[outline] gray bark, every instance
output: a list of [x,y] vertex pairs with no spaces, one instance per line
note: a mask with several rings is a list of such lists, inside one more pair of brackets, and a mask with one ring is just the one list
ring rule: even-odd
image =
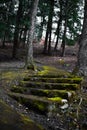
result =
[[35,23],[35,19],[36,17],[38,4],[39,0],[33,0],[30,11],[30,22],[29,20],[30,23],[28,31],[28,35],[27,44],[27,48],[26,61],[25,66],[28,67],[32,67],[33,68],[34,67],[33,56],[33,38]]
[[85,0],[85,6],[84,11],[85,9],[84,15],[84,19],[82,33],[81,38],[79,42],[80,48],[79,46],[78,59],[78,71],[80,75],[87,76],[87,0]]

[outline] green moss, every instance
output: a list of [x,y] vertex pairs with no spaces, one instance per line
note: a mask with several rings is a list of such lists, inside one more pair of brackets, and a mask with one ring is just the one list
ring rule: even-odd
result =
[[38,98],[38,100],[34,99],[27,99],[22,97],[22,98],[19,99],[21,103],[25,105],[30,108],[30,109],[35,111],[36,112],[44,114],[47,114],[45,113],[49,110],[47,109],[48,103],[44,101],[44,99],[40,101]]
[[71,74],[67,72],[63,70],[62,70],[52,67],[47,66],[43,66],[43,70],[42,70],[38,72],[38,76],[46,76],[51,77],[55,76],[53,77],[57,76],[59,77],[62,76],[69,76]]
[[2,78],[5,79],[10,79],[10,80],[14,79],[17,75],[15,74],[18,74],[12,71],[6,71],[8,72],[3,72],[2,74]]
[[62,98],[58,97],[54,97],[52,98],[48,98],[48,100],[60,103],[62,103]]
[[49,94],[49,97],[59,97],[67,99],[70,98],[68,94],[70,93],[72,98],[74,94],[75,96],[75,92],[70,90],[71,91],[63,90],[52,90],[52,94]]
[[[74,94],[75,96],[75,92],[74,91],[60,90],[50,90],[38,89],[34,89],[30,91],[32,92],[31,93],[35,95],[47,97],[59,97],[67,99],[73,97]],[[69,96],[70,93],[71,96]]]
[[61,105],[62,103],[62,98],[58,97],[50,98],[41,98],[43,97],[40,98],[36,96],[25,96],[21,94],[22,95],[16,94],[11,94],[9,95],[18,101],[22,104],[23,104],[28,107],[30,108],[28,109],[34,110],[36,112],[43,114],[47,114],[48,110],[49,112],[48,108],[51,104],[56,103]]
[[20,86],[28,87],[31,88],[29,87],[33,88],[37,88],[50,89],[57,89],[61,90],[59,89],[64,90],[62,89],[71,90],[75,90],[80,89],[80,85],[75,83],[74,84],[72,83],[73,84],[67,83],[52,83],[40,82],[26,81],[22,81],[20,84]]
[[44,82],[57,83],[78,83],[76,84],[82,83],[80,82],[84,79],[80,77],[66,78],[62,78],[64,77],[59,78],[53,77],[55,78],[43,77],[31,77],[33,76],[24,78],[24,81],[31,81]]
[[25,77],[29,75],[30,77],[30,75],[34,75],[36,73],[34,71],[30,70],[25,70],[27,69],[23,70],[25,69],[21,69],[16,71],[15,70],[13,71],[11,70],[9,71],[10,70],[4,71],[1,73],[1,79],[4,79],[5,81],[5,83],[9,83],[12,84],[13,82],[13,80],[19,81],[23,79]]
[[34,64],[30,64],[27,66],[27,70],[28,69],[35,71],[37,70],[37,68],[35,64],[33,63]]
[[22,104],[23,104],[28,107],[30,108],[28,109],[31,109],[37,112],[41,113],[42,112],[46,113],[47,111],[47,107],[49,103],[46,99],[47,98],[40,98],[35,96],[29,95],[20,94],[16,93],[9,93],[9,97],[10,96]]
[[36,108],[43,112],[47,111],[46,103],[45,102],[35,101],[34,100],[34,104]]
[[81,83],[81,82],[83,79],[79,77],[74,77],[72,78],[59,78],[53,79],[57,82],[62,83],[74,83],[78,84]]

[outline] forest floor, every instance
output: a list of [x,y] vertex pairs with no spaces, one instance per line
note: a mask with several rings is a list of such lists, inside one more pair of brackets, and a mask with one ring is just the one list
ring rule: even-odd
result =
[[[70,72],[72,72],[76,64],[77,60],[77,58],[78,46],[72,46],[68,47],[68,45],[65,50],[65,56],[63,57],[59,56],[60,54],[60,50],[57,50],[55,53],[52,49],[52,55],[48,56],[49,55],[45,55],[41,52],[43,52],[43,46],[39,44],[39,46],[36,42],[34,45],[34,60],[38,63],[45,64],[43,65],[55,66],[53,67],[64,69]],[[11,69],[13,69],[22,68],[24,65],[25,60],[24,62],[25,56],[24,57],[26,50],[22,48],[20,50],[20,48],[16,51],[18,52],[17,56],[17,59],[14,59],[14,60],[10,57],[12,57],[12,47],[6,46],[8,47],[3,48],[5,49],[1,48],[0,49],[0,70]]]
[[[17,111],[27,115],[28,116],[36,122],[37,122],[42,125],[43,125],[46,130],[67,130],[63,128],[62,123],[58,123],[58,118],[48,118],[44,116],[36,114],[35,113],[31,111],[27,111],[27,108],[19,104],[7,95],[6,96],[6,92],[10,84],[6,79],[3,79],[3,73],[7,71],[12,71],[17,72],[17,76],[15,81],[14,81],[15,83],[17,82],[17,78],[20,77],[21,73],[21,71],[23,71],[24,64],[24,60],[25,56],[24,57],[25,51],[24,49],[18,49],[18,58],[13,60],[11,57],[12,53],[12,47],[7,46],[6,48],[0,48],[0,98],[3,100],[13,108],[17,110]],[[77,56],[78,48],[74,47],[66,47],[66,52],[64,57],[60,57],[59,54],[60,51],[54,52],[53,53],[51,56],[47,56],[42,54],[43,48],[43,47],[44,46],[35,44],[34,47],[34,59],[37,64],[47,65],[57,67],[55,68],[60,68],[64,70],[67,70],[68,72],[72,72],[76,64],[77,60]],[[66,125],[66,120],[65,123]],[[12,79],[14,80],[14,78]]]

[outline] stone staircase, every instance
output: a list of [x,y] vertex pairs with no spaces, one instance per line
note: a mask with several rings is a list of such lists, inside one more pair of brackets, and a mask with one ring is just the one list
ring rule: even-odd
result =
[[23,104],[30,109],[41,114],[43,114],[47,115],[49,112],[58,111],[58,107],[60,109],[64,109],[68,107],[68,103],[72,101],[74,96],[75,96],[78,90],[80,90],[80,84],[82,80],[82,78],[74,76],[64,71],[56,69],[57,68],[49,67],[46,66],[42,68],[35,74],[31,75],[29,75],[22,80],[17,86],[12,86],[11,90],[8,94],[13,98],[22,104]]

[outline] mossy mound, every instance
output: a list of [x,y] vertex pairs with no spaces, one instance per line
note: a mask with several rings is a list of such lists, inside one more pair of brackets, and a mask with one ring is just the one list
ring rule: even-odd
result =
[[17,113],[16,111],[9,107],[6,103],[1,100],[0,101],[0,130],[42,130],[44,129],[40,126],[35,124],[32,120],[25,116]]
[[71,74],[63,70],[58,69],[54,67],[44,66],[42,66],[42,68],[39,72],[38,70],[37,76],[50,77],[69,77],[70,75]]

